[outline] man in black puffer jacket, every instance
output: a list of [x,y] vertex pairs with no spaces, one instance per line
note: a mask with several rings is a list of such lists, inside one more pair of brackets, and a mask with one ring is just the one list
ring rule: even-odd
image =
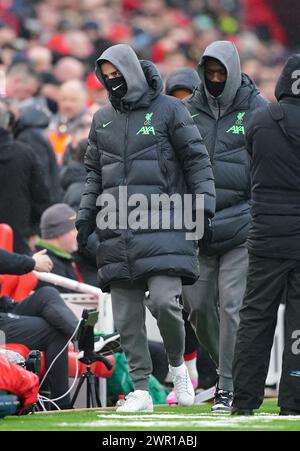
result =
[[253,81],[246,75],[241,73],[239,55],[233,43],[225,41],[216,41],[207,47],[199,63],[198,72],[202,83],[185,102],[203,138],[212,163],[216,189],[216,214],[212,221],[211,234],[207,234],[201,242],[199,250],[199,262],[202,269],[199,280],[191,287],[184,287],[183,293],[184,303],[191,313],[189,317],[196,331],[199,341],[204,345],[219,368],[219,388],[216,392],[213,411],[229,411],[232,400],[232,362],[236,335],[239,319],[239,311],[245,290],[248,261],[248,253],[245,244],[250,224],[250,158],[245,147],[245,135],[251,115],[256,108],[265,104],[265,100],[261,97]]
[[[200,134],[185,106],[177,99],[161,94],[162,82],[155,66],[149,61],[139,61],[133,50],[128,45],[117,45],[106,50],[98,60],[96,74],[109,93],[110,104],[101,108],[94,116],[85,163],[88,173],[77,221],[79,247],[84,246],[88,236],[95,229],[97,210],[96,201],[99,194],[111,194],[119,205],[119,186],[126,187],[128,195],[120,206],[121,210],[132,195],[144,195],[148,204],[152,195],[190,194],[204,194],[204,209],[207,217],[213,216],[215,207],[215,192],[211,165]],[[102,207],[97,218],[97,231],[100,243],[98,249],[98,276],[101,289],[111,291],[114,320],[117,329],[121,336],[122,347],[126,355],[135,390],[118,410],[122,412],[141,411],[153,411],[153,405],[148,393],[148,379],[152,370],[145,329],[145,307],[143,303],[145,290],[149,289],[151,312],[157,319],[167,352],[178,401],[181,405],[191,405],[194,400],[194,391],[183,361],[184,343],[184,327],[179,300],[182,283],[194,283],[198,276],[197,242],[186,239],[186,230],[173,228],[153,230],[117,226],[114,230],[100,227]],[[143,209],[147,218],[152,212],[148,205]]]
[[43,212],[50,204],[50,194],[45,182],[45,173],[35,154],[33,149],[22,143],[14,139],[10,130],[9,116],[9,111],[7,106],[2,100],[0,103],[0,177],[2,185],[0,196],[0,222],[7,223],[13,228],[14,234],[14,250],[20,253],[30,253],[29,239],[39,233],[39,227],[40,217]]
[[253,409],[258,409],[264,399],[264,391],[276,323],[278,307],[284,295],[286,297],[285,340],[283,363],[278,402],[281,415],[300,415],[299,355],[300,317],[300,140],[299,122],[300,118],[300,53],[289,58],[276,85],[275,95],[279,103],[259,109],[252,121],[247,133],[247,146],[252,158],[252,224],[248,241],[248,245],[250,258],[246,292],[240,316],[240,325],[238,330],[233,368],[234,384],[234,414],[251,414]]
[[49,123],[49,116],[44,108],[36,102],[36,104],[33,103],[34,99],[31,102],[25,101],[23,106],[19,106],[21,115],[14,125],[13,132],[16,140],[24,143],[30,147],[39,161],[44,170],[44,179],[49,191],[51,204],[60,202],[63,194],[59,178],[59,172],[54,151],[46,134]]

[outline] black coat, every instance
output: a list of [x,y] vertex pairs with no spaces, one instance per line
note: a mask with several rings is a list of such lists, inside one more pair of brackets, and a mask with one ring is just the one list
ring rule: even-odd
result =
[[27,238],[39,232],[39,224],[41,215],[46,208],[50,205],[50,195],[44,179],[44,172],[32,150],[24,144],[14,140],[9,132],[0,128],[0,178],[2,187],[0,193],[0,222],[9,224],[14,229],[14,251],[21,253],[25,253],[29,251],[26,241]]
[[[35,260],[29,256],[16,254],[17,253],[11,253],[4,250],[0,248],[0,274],[9,274],[22,275],[32,271],[35,266]],[[7,313],[11,311],[13,307],[13,302],[10,298],[6,296],[2,296],[0,299],[0,312],[4,312]]]
[[[85,161],[88,176],[77,219],[94,222],[97,213],[96,200],[99,193],[114,195],[118,206],[118,189],[120,185],[126,185],[129,196],[136,193],[145,195],[149,203],[151,194],[196,193],[205,194],[205,211],[210,216],[214,215],[215,203],[215,194],[212,171],[208,156],[201,137],[189,113],[182,103],[176,99],[161,94],[162,85],[160,77],[154,65],[149,62],[139,62],[130,47],[125,45],[117,45],[106,51],[100,59],[111,61],[119,69],[126,79],[128,89],[123,101],[115,103],[115,108],[110,104],[100,109],[94,116]],[[117,229],[98,230],[100,241],[98,252],[98,276],[101,288],[106,290],[113,281],[133,282],[159,274],[181,277],[184,283],[190,284],[196,280],[199,274],[197,259],[197,242],[186,240],[185,230],[139,230]],[[145,213],[149,215],[148,207]]]
[[[300,118],[300,100],[286,97],[280,101],[280,106],[275,105],[275,112],[278,116],[279,121],[274,120],[268,107],[258,110],[255,115],[247,134],[248,148],[252,158],[252,197],[253,201],[251,210],[252,218],[252,224],[248,240],[248,247],[250,252],[265,257],[300,259],[300,130],[299,126]],[[289,82],[293,79],[289,76]]]
[[61,178],[61,184],[65,192],[63,199],[63,201],[69,205],[77,211],[79,207],[82,194],[84,190],[85,181],[86,177],[86,172],[84,164],[78,161],[71,161],[61,169],[60,180]]
[[54,152],[50,142],[46,134],[49,123],[49,116],[40,108],[31,106],[26,109],[25,110],[15,126],[14,135],[17,140],[21,141],[29,146],[35,154],[44,170],[44,178],[50,194],[50,199],[51,203],[56,203],[61,201],[63,193],[61,186],[60,186],[58,166]]
[[243,73],[241,85],[232,103],[224,114],[216,118],[209,107],[203,83],[185,102],[202,136],[210,157],[215,180],[216,194],[216,213],[212,221],[213,240],[209,243],[201,242],[200,252],[205,255],[220,255],[246,242],[250,224],[250,158],[245,146],[245,134],[247,130],[250,118],[254,110],[267,103],[260,95],[253,81]]
[[21,255],[14,253],[8,252],[0,248],[0,274],[9,274],[22,275],[32,271],[35,266],[35,261],[33,258],[26,255]]

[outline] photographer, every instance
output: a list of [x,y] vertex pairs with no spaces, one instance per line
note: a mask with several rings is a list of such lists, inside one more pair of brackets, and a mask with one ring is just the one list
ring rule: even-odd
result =
[[[7,343],[21,343],[32,349],[38,349],[45,352],[45,365],[47,370],[57,355],[63,348],[74,332],[78,321],[72,312],[65,304],[56,289],[51,287],[43,287],[22,301],[17,303],[5,296],[0,298],[0,330],[5,333]],[[13,254],[0,249],[0,274],[13,274],[22,275],[34,270],[42,272],[50,272],[53,265],[45,250],[39,252],[30,257],[13,253]],[[49,373],[46,380],[49,384],[52,398],[61,397],[68,389],[68,358],[67,347],[54,364]],[[56,402],[61,409],[69,408],[70,402],[69,394]]]

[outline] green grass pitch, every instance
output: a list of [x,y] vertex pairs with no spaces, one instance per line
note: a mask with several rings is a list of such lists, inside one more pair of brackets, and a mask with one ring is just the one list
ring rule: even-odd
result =
[[104,431],[199,431],[218,431],[227,430],[238,431],[242,430],[249,431],[287,431],[300,430],[300,417],[278,417],[278,408],[275,400],[266,400],[260,410],[252,417],[232,417],[227,414],[211,414],[211,404],[196,405],[186,408],[175,406],[156,406],[153,414],[117,414],[114,409],[99,409],[90,411],[49,413],[17,417],[18,416],[10,416],[0,420],[0,431],[40,430],[47,431],[55,430],[61,431],[65,430]]

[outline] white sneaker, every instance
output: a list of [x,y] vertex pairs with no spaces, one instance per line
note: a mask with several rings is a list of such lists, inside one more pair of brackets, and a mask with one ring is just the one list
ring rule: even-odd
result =
[[140,390],[136,390],[128,394],[125,399],[125,403],[117,408],[115,412],[144,412],[153,413],[153,402],[151,397],[148,391]]
[[193,386],[187,369],[184,363],[178,367],[169,366],[170,371],[172,376],[174,388],[178,404],[184,406],[189,406],[194,404],[195,394]]

